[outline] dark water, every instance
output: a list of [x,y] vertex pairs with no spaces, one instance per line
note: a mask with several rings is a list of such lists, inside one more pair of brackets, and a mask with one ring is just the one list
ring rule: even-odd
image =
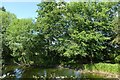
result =
[[8,66],[4,67],[2,74],[3,72],[3,79],[7,79],[7,80],[11,78],[13,79],[11,80],[21,80],[26,78],[30,78],[28,79],[32,78],[36,79],[37,78],[57,78],[54,80],[58,80],[56,79],[60,80],[65,78],[69,78],[68,80],[71,78],[72,79],[78,78],[76,79],[80,80],[82,78],[101,78],[100,76],[93,74],[83,74],[79,72],[81,71],[72,70],[74,69],[59,68],[41,68],[37,67],[39,68],[30,67],[16,66]]

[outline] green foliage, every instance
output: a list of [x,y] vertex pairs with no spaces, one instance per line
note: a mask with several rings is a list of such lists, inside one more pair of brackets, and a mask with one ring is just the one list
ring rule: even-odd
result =
[[[9,49],[9,46],[7,45],[7,40],[6,40],[6,30],[15,18],[16,19],[16,16],[13,14],[9,12],[6,12],[4,10],[0,10],[0,27],[1,29],[0,29],[1,31],[0,31],[0,35],[2,39],[1,40],[2,49],[1,50],[2,51],[2,55],[5,60],[3,60],[3,62],[8,62],[9,63],[8,61],[10,61],[10,59],[9,58],[11,58],[10,53],[11,53],[11,50]],[[9,57],[9,58],[8,57]]]
[[[73,2],[69,3],[61,2],[55,3],[57,2],[51,2],[45,3],[47,2],[43,2],[39,4],[38,5],[39,9],[37,10],[38,14],[37,22],[36,23],[38,27],[38,30],[42,30],[41,31],[45,37],[47,49],[51,51],[55,50],[56,51],[60,53],[60,55],[65,56],[66,56],[73,59],[77,56],[79,55],[83,57],[85,57],[89,59],[89,61],[93,61],[93,59],[102,60],[106,59],[105,58],[104,55],[108,55],[108,56],[112,53],[116,54],[117,53],[113,46],[115,45],[109,43],[113,40],[114,36],[115,38],[115,33],[113,30],[114,26],[112,23],[113,17],[115,16],[110,16],[116,11],[114,8],[114,12],[111,12],[112,7],[118,3],[83,3]],[[112,47],[113,51],[109,51]]]
[[119,17],[115,17],[113,21],[114,29],[113,29],[116,33],[117,37],[116,35],[115,39],[111,42],[115,43],[120,44],[120,32],[119,34],[120,31],[119,24],[120,26],[119,21],[120,21]]
[[116,64],[117,63],[120,63],[120,55],[118,55],[115,59]]
[[119,54],[118,46],[116,49],[116,46],[119,41],[114,43],[115,39],[118,34],[116,35],[116,29],[114,29],[119,24],[116,24],[116,19],[114,19],[114,14],[117,10],[117,8],[111,8],[114,7],[114,6],[119,3],[110,3],[112,2],[104,3],[91,2],[93,3],[72,2],[68,3],[64,2],[57,2],[53,0],[51,1],[53,2],[42,2],[38,5],[38,9],[37,11],[38,15],[35,22],[32,22],[32,19],[17,19],[15,15],[8,12],[6,12],[0,11],[0,16],[2,16],[2,18],[0,21],[2,21],[1,26],[2,24],[2,35],[4,35],[4,40],[3,38],[5,45],[9,48],[12,53],[8,53],[13,56],[15,61],[18,62],[28,64],[34,64],[32,63],[39,65],[39,64],[44,65],[53,65],[66,62],[71,63],[84,63],[84,61],[88,63],[91,62],[95,61],[99,62],[101,61],[108,60],[112,61],[115,57],[119,55],[118,52]]
[[2,34],[4,34],[6,30],[6,29],[9,25],[16,17],[15,15],[8,12],[5,12],[0,10],[0,17],[1,15],[0,21],[2,25]]
[[98,71],[108,72],[113,73],[119,74],[120,72],[119,71],[120,65],[119,64],[115,64],[101,63],[98,63],[94,64],[88,64],[84,65],[85,70]]
[[[28,60],[29,54],[27,51],[26,46],[29,48],[28,45],[30,45],[25,43],[29,40],[30,36],[30,29],[33,29],[34,25],[33,27],[32,19],[15,19],[9,26],[7,29],[7,33],[6,31],[7,37],[6,36],[7,42],[9,46],[9,47],[12,51],[13,53],[11,55],[16,58],[17,58],[18,61],[24,61],[22,62],[26,63],[27,58]],[[25,58],[26,60],[24,60]]]

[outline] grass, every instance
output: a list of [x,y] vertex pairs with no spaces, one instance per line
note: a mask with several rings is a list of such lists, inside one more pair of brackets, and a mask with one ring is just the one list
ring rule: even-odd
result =
[[97,71],[95,70],[100,71],[116,74],[120,74],[120,64],[116,64],[104,63],[98,63],[94,64],[85,64],[84,67],[85,70],[92,70]]

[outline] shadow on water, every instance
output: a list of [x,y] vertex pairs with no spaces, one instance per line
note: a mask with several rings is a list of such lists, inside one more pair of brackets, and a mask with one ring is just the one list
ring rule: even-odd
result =
[[[32,78],[36,79],[37,78],[55,78],[55,80],[59,80],[63,79],[62,80],[65,78],[69,78],[69,79],[64,79],[66,80],[71,80],[71,79],[73,80],[75,79],[73,78],[77,78],[74,80],[81,80],[79,79],[84,78],[100,78],[100,77],[95,75],[89,74],[83,74],[83,73],[81,74],[79,70],[68,69],[64,68],[41,68],[27,67],[12,66],[6,66],[4,70],[3,71],[3,80],[9,80],[7,79],[12,80],[10,79],[15,80],[24,80],[25,78],[29,79]],[[60,77],[61,79],[59,79]]]

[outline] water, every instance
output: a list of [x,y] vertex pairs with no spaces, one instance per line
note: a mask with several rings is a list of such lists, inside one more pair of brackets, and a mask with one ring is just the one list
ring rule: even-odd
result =
[[54,78],[60,80],[60,79],[69,78],[68,80],[71,78],[71,79],[73,78],[77,78],[79,80],[81,78],[101,78],[100,76],[93,74],[88,73],[90,74],[86,74],[80,73],[79,69],[77,72],[77,70],[62,68],[42,68],[36,67],[38,68],[31,67],[17,66],[6,66],[3,71],[2,74],[3,72],[3,79],[7,79],[10,78],[8,79],[12,78],[12,80],[17,80],[21,79],[19,80],[26,78]]

